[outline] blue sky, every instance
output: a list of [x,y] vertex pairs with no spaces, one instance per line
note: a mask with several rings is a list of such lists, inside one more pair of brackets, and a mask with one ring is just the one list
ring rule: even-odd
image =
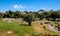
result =
[[48,10],[54,9],[52,10],[60,9],[60,0],[0,0],[0,11],[4,11],[9,10],[16,11],[17,10],[22,11],[26,10],[31,11],[37,11],[41,9]]

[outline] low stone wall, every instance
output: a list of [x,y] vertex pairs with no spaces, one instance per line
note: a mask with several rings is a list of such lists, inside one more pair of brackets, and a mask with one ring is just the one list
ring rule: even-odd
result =
[[2,18],[3,21],[11,21],[16,22],[23,21],[23,19],[21,18]]

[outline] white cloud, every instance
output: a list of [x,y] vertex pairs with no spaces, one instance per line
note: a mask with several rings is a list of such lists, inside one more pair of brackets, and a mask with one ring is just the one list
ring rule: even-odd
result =
[[19,6],[17,5],[12,6],[15,8],[16,8]]
[[23,9],[32,8],[34,6],[28,6],[18,5],[14,5],[13,8],[19,9]]
[[23,8],[25,7],[21,5],[14,5],[13,7],[18,9]]

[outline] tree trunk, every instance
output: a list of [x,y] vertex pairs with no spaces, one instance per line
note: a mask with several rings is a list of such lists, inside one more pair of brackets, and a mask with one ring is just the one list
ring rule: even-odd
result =
[[43,18],[40,18],[41,21]]
[[29,20],[28,25],[31,26],[31,21],[30,22]]

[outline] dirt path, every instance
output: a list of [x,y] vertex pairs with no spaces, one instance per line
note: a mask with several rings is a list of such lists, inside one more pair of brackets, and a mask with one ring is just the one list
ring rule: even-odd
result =
[[44,33],[44,29],[43,26],[42,26],[38,24],[33,24],[32,27],[35,31],[35,32],[40,33]]

